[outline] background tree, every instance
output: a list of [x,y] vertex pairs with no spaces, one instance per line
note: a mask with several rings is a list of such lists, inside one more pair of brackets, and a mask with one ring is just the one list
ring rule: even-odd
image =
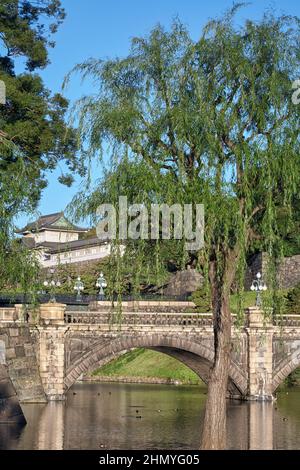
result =
[[277,209],[285,207],[287,218],[291,218],[291,202],[299,187],[299,107],[293,105],[291,99],[291,82],[299,76],[299,19],[284,16],[276,17],[266,13],[260,22],[247,21],[240,27],[235,26],[234,17],[238,4],[220,20],[212,21],[205,27],[199,41],[193,42],[180,22],[175,22],[170,33],[158,26],[145,38],[133,38],[130,54],[126,58],[105,61],[91,60],[76,67],[85,76],[92,76],[99,84],[98,95],[84,98],[77,103],[80,119],[80,130],[83,140],[89,140],[91,154],[107,149],[107,143],[111,144],[111,162],[125,160],[142,161],[158,175],[171,174],[166,196],[170,194],[180,202],[185,201],[204,204],[206,213],[205,248],[201,254],[210,283],[213,310],[215,355],[209,383],[202,443],[203,448],[224,448],[226,444],[226,393],[231,351],[231,315],[229,305],[229,296],[234,282],[242,293],[246,253],[257,240],[273,259],[280,255],[282,238],[278,225]]
[[[278,224],[279,230],[283,240],[283,250],[284,256],[291,256],[300,254],[300,202],[299,193],[292,199],[292,212],[291,217],[287,216],[287,208],[283,207],[279,207],[277,212],[278,220]],[[289,222],[287,225],[287,219]]]
[[[6,271],[11,264],[4,261],[8,255],[8,244],[12,238],[14,218],[22,211],[29,212],[36,208],[42,190],[47,184],[46,173],[55,169],[59,162],[65,162],[71,171],[76,169],[83,175],[83,163],[78,159],[76,138],[74,130],[66,125],[64,119],[68,104],[67,100],[59,94],[52,95],[45,87],[41,78],[37,73],[38,69],[44,68],[48,62],[48,47],[54,46],[51,37],[64,17],[64,11],[59,0],[0,0],[0,79],[6,84],[6,103],[0,106],[0,180],[1,269]],[[72,176],[68,174],[61,174],[60,181],[66,184],[72,184]]]
[[[1,0],[0,5],[0,78],[6,84],[6,104],[0,107],[0,130],[5,133],[7,139],[14,143],[22,151],[23,160],[30,169],[27,174],[32,183],[32,190],[38,200],[40,191],[46,186],[45,171],[54,169],[60,161],[65,161],[71,170],[78,169],[78,159],[76,155],[76,141],[73,129],[65,127],[64,117],[69,103],[59,94],[51,95],[50,91],[46,89],[41,79],[35,71],[46,66],[48,62],[48,47],[54,47],[51,37],[64,17],[64,11],[59,0],[41,0],[37,1]],[[0,168],[1,172],[8,172],[13,170],[14,157],[8,148],[1,145],[1,155]],[[61,181],[71,185],[71,175],[61,175]],[[24,72],[17,74],[16,69],[25,68]]]

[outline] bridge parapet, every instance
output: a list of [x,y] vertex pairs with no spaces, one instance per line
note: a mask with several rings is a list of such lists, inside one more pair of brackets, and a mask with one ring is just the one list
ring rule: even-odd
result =
[[1,308],[0,311],[0,321],[3,322],[13,322],[17,320],[17,313],[15,308],[13,307],[11,308]]
[[65,323],[65,319],[64,314],[65,314],[66,306],[65,304],[53,303],[48,303],[46,304],[41,304],[40,309],[40,323],[43,325],[62,325]]
[[275,326],[282,327],[300,327],[300,315],[282,315],[282,316],[274,318],[273,323]]
[[141,312],[122,312],[121,315],[118,311],[107,313],[71,311],[67,311],[65,314],[65,322],[73,324],[89,324],[108,325],[119,324],[131,326],[132,325],[139,326],[143,325],[154,326],[163,326],[200,327],[207,326],[211,327],[213,323],[213,319],[211,314],[184,313],[154,312],[149,313]]
[[38,319],[39,315],[39,308],[25,304],[16,304],[12,306],[2,307],[0,309],[0,323],[13,323],[11,322],[20,323],[36,323]]
[[[156,325],[158,324],[193,325],[200,326],[212,326],[213,322],[212,317],[212,313],[199,313],[195,311],[195,303],[187,301],[123,301],[120,309],[116,303],[113,304],[109,301],[93,302],[89,305],[73,305],[67,307],[65,304],[53,303],[40,304],[39,315],[30,315],[30,309],[26,319],[24,305],[18,304],[11,307],[0,308],[0,322],[23,322],[36,323],[38,319],[42,325],[69,323],[100,324],[114,323]],[[276,317],[266,315],[255,307],[251,307],[246,310],[245,322],[243,326],[252,328],[270,326],[270,322],[276,327],[300,327],[300,315],[284,315]],[[235,324],[236,315],[232,314],[233,324]]]
[[137,300],[133,301],[122,301],[120,305],[116,302],[106,301],[102,301],[90,302],[88,310],[92,312],[102,312],[113,311],[118,308],[121,307],[122,312],[147,312],[152,313],[159,312],[176,313],[191,312],[195,311],[196,306],[194,302],[188,301],[162,301],[158,300],[154,301]]

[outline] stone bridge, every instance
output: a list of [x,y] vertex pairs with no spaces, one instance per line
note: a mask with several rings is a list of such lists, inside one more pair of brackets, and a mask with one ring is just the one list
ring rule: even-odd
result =
[[[46,396],[48,400],[63,400],[69,388],[82,376],[133,348],[148,348],[170,355],[190,367],[207,384],[214,357],[212,315],[195,313],[194,305],[190,302],[123,302],[122,308],[113,308],[110,302],[103,301],[94,303],[84,310],[77,308],[67,308],[62,304],[42,304],[36,316],[31,315],[28,322],[24,322],[21,305],[11,309],[0,309],[0,363],[6,367],[12,383],[21,401],[42,401]],[[280,320],[266,320],[262,312],[255,308],[246,309],[244,326],[237,328],[233,317],[230,372],[228,386],[228,397],[252,400],[272,400],[277,388],[290,373],[300,365],[300,316],[285,316]]]

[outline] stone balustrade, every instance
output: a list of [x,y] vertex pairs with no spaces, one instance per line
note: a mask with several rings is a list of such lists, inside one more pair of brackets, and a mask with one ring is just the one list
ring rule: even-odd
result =
[[273,320],[274,324],[275,325],[281,327],[300,327],[300,315],[281,315],[283,316],[279,316]]
[[[46,325],[61,325],[66,323],[77,324],[109,324],[120,323],[126,325],[161,325],[194,326],[198,327],[205,326],[212,326],[213,322],[211,313],[199,313],[195,312],[195,303],[186,301],[134,301],[122,302],[122,307],[119,312],[116,304],[112,305],[111,301],[103,301],[99,302],[94,302],[88,307],[79,306],[68,308],[63,304],[53,303],[41,304],[38,312],[36,316],[41,324]],[[275,317],[267,316],[255,307],[251,307],[246,310],[245,322],[245,326],[255,327],[256,326],[265,326],[270,323],[278,327],[300,327],[300,315],[284,315]],[[33,322],[31,314],[26,317],[24,310],[24,306],[17,304],[13,307],[0,308],[0,322]],[[236,315],[232,315],[234,325]]]
[[[157,311],[161,312],[172,313],[176,313],[189,312],[195,310],[195,306],[194,302],[188,301],[154,301],[137,300],[133,301],[121,301],[122,312],[143,312],[156,313]],[[119,304],[116,302],[112,303],[111,301],[97,301],[95,302],[90,302],[88,310],[91,312],[105,312],[117,309]]]
[[18,318],[18,316],[15,307],[11,308],[0,308],[0,321],[3,322],[13,322],[17,320]]
[[65,322],[74,324],[100,324],[98,325],[120,324],[130,326],[176,326],[183,327],[187,326],[192,327],[212,326],[212,314],[184,313],[162,313],[157,311],[149,313],[143,312],[126,312],[118,313],[117,311],[108,313],[87,312],[73,311],[67,311],[65,314]]

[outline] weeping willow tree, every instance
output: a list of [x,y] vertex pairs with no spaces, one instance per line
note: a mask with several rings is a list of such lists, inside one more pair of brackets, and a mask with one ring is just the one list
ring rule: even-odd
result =
[[[97,207],[108,202],[118,209],[120,195],[128,197],[128,205],[132,202],[143,205],[151,214],[151,204],[166,204],[171,205],[179,202],[179,189],[178,184],[173,174],[158,172],[141,159],[134,160],[125,156],[119,161],[113,162],[110,168],[104,172],[103,176],[90,188],[77,194],[68,208],[69,216],[77,220],[88,218],[91,225],[96,226],[98,221],[97,214]],[[126,251],[120,260],[117,255],[110,258],[111,270],[105,274],[109,281],[106,293],[110,292],[112,298],[117,292],[116,286],[118,282],[116,278],[117,269],[120,269],[120,283],[121,294],[132,294],[138,298],[142,292],[161,290],[168,280],[171,272],[185,268],[188,263],[197,264],[197,253],[187,253],[184,247],[184,241],[175,239],[162,240],[160,236],[158,240],[126,240]],[[185,194],[181,194],[181,203],[188,203],[192,199]],[[149,219],[149,234],[151,230],[151,223]],[[160,235],[162,231],[160,225]]]
[[25,294],[33,294],[31,298],[34,298],[34,291],[37,284],[38,268],[37,261],[31,252],[15,238],[14,234],[15,226],[15,218],[22,213],[29,213],[35,208],[37,195],[35,189],[30,182],[30,176],[28,168],[24,162],[22,154],[17,146],[16,146],[2,134],[0,136],[0,165],[5,161],[7,153],[10,155],[11,161],[9,168],[1,172],[0,185],[0,291],[4,288],[14,291],[18,288]]
[[[212,296],[215,355],[210,376],[201,448],[223,449],[226,444],[226,394],[232,345],[231,338],[232,321],[229,306],[229,295],[234,284],[242,293],[246,252],[258,240],[260,247],[267,251],[272,259],[280,255],[280,232],[277,226],[277,207],[285,207],[287,225],[292,215],[291,200],[299,188],[299,107],[292,104],[292,82],[300,76],[299,20],[288,16],[275,17],[267,12],[259,23],[248,20],[240,27],[235,26],[235,14],[239,6],[235,6],[222,19],[208,22],[199,41],[193,42],[180,22],[176,20],[170,32],[158,25],[147,38],[133,38],[130,54],[126,58],[102,61],[90,60],[74,68],[85,77],[91,77],[98,88],[93,96],[86,96],[78,102],[76,108],[82,139],[92,154],[110,152],[110,163],[116,165],[123,161],[143,162],[160,182],[163,174],[168,176],[158,193],[154,182],[152,197],[172,195],[172,200],[204,203],[205,209],[205,247],[200,254],[209,282]],[[145,181],[139,192],[148,187],[150,181],[145,172]],[[89,201],[97,202],[97,190],[90,195]],[[87,199],[82,193],[79,197],[82,203]],[[129,188],[131,176],[128,172],[127,179]]]

